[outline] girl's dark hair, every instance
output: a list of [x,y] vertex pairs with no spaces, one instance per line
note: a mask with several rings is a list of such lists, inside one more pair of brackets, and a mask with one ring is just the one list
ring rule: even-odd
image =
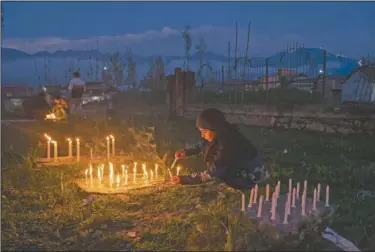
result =
[[196,126],[199,128],[211,130],[220,133],[230,130],[238,130],[238,128],[236,125],[232,124],[226,120],[225,115],[224,113],[217,109],[213,108],[211,108],[204,110],[198,117],[196,122]]
[[74,71],[76,72],[73,72],[73,77],[78,78],[80,77],[80,73],[78,71]]

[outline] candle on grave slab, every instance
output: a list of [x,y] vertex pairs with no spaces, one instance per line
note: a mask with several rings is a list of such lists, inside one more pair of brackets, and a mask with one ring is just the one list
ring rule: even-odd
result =
[[285,202],[284,217],[283,224],[288,224],[288,214],[289,216],[288,212],[288,208],[289,202],[288,198]]
[[313,203],[312,210],[316,210],[316,206],[317,196],[317,190],[318,189],[314,188],[313,197]]
[[177,168],[177,177],[179,175],[181,167],[179,165]]
[[128,182],[128,170],[126,167],[125,174],[125,183],[127,186]]
[[120,185],[120,176],[121,175],[117,174],[116,181],[117,187],[121,186]]
[[321,188],[321,184],[319,183],[318,182],[317,189],[317,199],[315,200],[320,201]]
[[297,183],[296,192],[296,199],[299,200],[300,196],[300,182]]
[[293,179],[289,178],[289,183],[288,192],[291,193],[292,193],[292,180]]
[[110,139],[107,135],[106,139],[107,153],[107,160],[111,159],[110,158]]
[[112,141],[112,156],[115,156],[115,139],[113,135],[110,135],[110,137]]
[[68,157],[71,158],[72,158],[72,142],[71,138],[67,138],[68,144]]
[[56,141],[55,141],[51,141],[51,142],[54,146],[54,162],[57,162],[58,155],[57,146],[58,148],[57,143]]
[[281,197],[280,196],[281,182],[282,181],[278,181],[277,186],[277,198]]
[[125,165],[123,165],[125,164],[121,165],[122,169],[122,178],[125,179]]
[[254,194],[254,190],[256,189],[252,188],[250,193],[250,197],[248,207],[251,208],[252,206]]
[[307,193],[307,180],[304,180],[304,191],[302,192]]
[[52,141],[51,137],[46,134],[43,135],[47,138],[47,159],[50,159],[51,157],[51,141]]
[[258,186],[256,183],[254,191],[253,204],[257,204],[257,198],[258,190]]
[[101,169],[99,166],[97,170],[98,182],[99,186],[101,186],[101,177],[102,179],[101,174]]
[[302,195],[301,208],[301,214],[302,216],[306,216],[306,194],[304,191]]
[[134,162],[133,167],[133,183],[136,183],[136,179],[137,167],[137,162]]
[[76,152],[77,158],[78,163],[80,160],[80,139],[78,138],[76,138],[77,150],[77,154]]
[[146,164],[142,164],[143,173],[143,177],[147,179],[148,177],[147,169],[146,168]]
[[263,199],[263,195],[261,195],[259,199],[259,203],[257,215],[258,218],[262,217],[262,211]]
[[295,205],[296,199],[296,188],[294,187],[292,191],[292,203],[291,207],[294,208],[297,206]]
[[150,169],[151,180],[155,179],[154,178],[154,173],[152,169]]
[[289,216],[291,213],[291,197],[292,193],[289,192],[287,195],[287,203],[288,201],[287,208],[287,212]]
[[90,187],[93,187],[93,171],[91,163],[89,168],[90,182]]
[[271,220],[276,220],[276,212],[277,202],[276,204],[277,198],[277,194],[275,191],[272,195],[272,199],[271,212]]
[[111,188],[113,183],[114,182],[113,171],[113,164],[111,163],[109,163],[109,183]]
[[266,186],[266,197],[265,201],[268,202],[269,201],[270,191],[270,186],[268,183]]
[[329,193],[330,189],[329,185],[326,186],[326,190],[325,205],[327,207],[329,207],[329,195],[330,197]]
[[155,178],[159,177],[158,176],[158,164],[155,164]]
[[244,212],[245,212],[246,208],[245,207],[245,195],[246,194],[242,193],[241,202],[242,203],[241,206],[241,211]]
[[88,173],[88,169],[86,169],[85,172],[85,180],[86,186],[88,183],[88,175],[87,177]]
[[100,165],[101,173],[101,179],[105,178],[104,177],[104,164],[102,164]]

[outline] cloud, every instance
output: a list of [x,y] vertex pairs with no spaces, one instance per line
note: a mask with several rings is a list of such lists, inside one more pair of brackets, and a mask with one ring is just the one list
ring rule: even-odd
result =
[[[102,36],[80,39],[68,39],[57,37],[48,37],[29,39],[4,39],[1,46],[21,50],[30,53],[34,53],[40,51],[46,51],[53,52],[59,50],[85,50],[96,49],[98,42],[100,52],[125,52],[126,48],[130,48],[137,54],[146,56],[149,55],[184,55],[184,42],[181,35],[182,28],[163,27],[159,30],[150,30],[139,33],[131,33],[121,34],[114,36]],[[318,47],[322,46],[330,50],[339,50],[333,53],[351,54],[349,53],[356,51],[356,55],[363,48],[369,48],[370,40],[357,40],[353,48],[353,42],[347,41],[347,35],[344,39],[342,34],[329,33],[316,35],[308,33],[304,34],[275,32],[277,33],[266,34],[254,27],[251,33],[249,53],[252,56],[262,56],[269,55],[282,50],[293,42],[297,42],[303,44],[307,47]],[[207,46],[207,51],[226,54],[228,50],[228,42],[231,41],[231,52],[233,56],[235,44],[235,32],[233,27],[227,27],[207,25],[199,27],[191,27],[192,43],[191,53],[196,52],[196,45],[201,37],[205,39]],[[238,50],[239,54],[244,54],[246,45],[247,35],[247,29],[239,29],[238,34]],[[344,41],[338,44],[337,41]]]

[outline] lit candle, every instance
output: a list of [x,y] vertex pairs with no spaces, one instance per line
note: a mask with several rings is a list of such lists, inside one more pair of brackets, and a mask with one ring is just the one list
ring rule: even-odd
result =
[[242,202],[241,206],[242,204],[241,211],[244,212],[245,212],[246,208],[245,207],[245,195],[246,194],[242,193],[242,201],[240,202]]
[[110,187],[112,187],[113,181],[113,164],[111,163],[109,163],[109,179]]
[[125,178],[125,165],[123,165],[125,164],[121,165],[122,169],[122,176],[124,180]]
[[93,155],[93,150],[94,149],[90,148],[90,159],[92,159]]
[[301,214],[302,216],[306,216],[306,210],[305,212],[306,208],[306,194],[304,191],[302,195],[301,210]]
[[261,195],[259,200],[259,204],[258,209],[257,216],[259,219],[262,215],[262,209],[263,199],[263,195]]
[[328,207],[329,207],[329,194],[330,188],[328,184],[326,187],[326,191],[325,206]]
[[47,138],[47,159],[49,159],[50,161],[51,155],[51,141],[52,141],[51,137],[46,134],[43,135]]
[[150,171],[151,176],[151,180],[153,180],[154,176],[154,173],[152,169]]
[[101,167],[98,167],[97,172],[99,187],[101,184],[101,177],[102,179],[101,174]]
[[76,138],[77,150],[77,160],[79,163],[80,159],[80,139],[78,138]]
[[115,156],[115,139],[113,135],[110,135],[110,137],[112,141],[112,156]]
[[142,164],[143,176],[145,178],[147,178],[147,173],[146,166],[144,163]]
[[283,224],[288,224],[288,212],[289,198],[288,198],[285,203],[284,215],[284,219]]
[[307,193],[307,180],[304,180],[304,193]]
[[110,139],[107,135],[106,139],[107,141],[107,160],[111,159],[110,158]]
[[316,206],[317,196],[317,190],[315,187],[313,194],[313,203],[312,210],[316,210]]
[[125,174],[125,184],[128,184],[128,170],[126,167]]
[[72,158],[72,142],[71,138],[67,138],[68,144],[68,157],[71,158]]
[[277,198],[277,192],[274,192],[272,195],[271,213],[271,220],[276,220],[276,210],[277,202],[276,204]]
[[87,178],[88,173],[88,169],[86,169],[85,172],[85,178],[86,186],[88,183],[88,176]]
[[278,181],[277,186],[277,198],[279,198],[280,194],[281,185],[281,181]]
[[265,201],[268,202],[269,201],[270,191],[270,186],[268,183],[266,186],[266,197]]
[[295,208],[296,207],[295,203],[296,199],[296,188],[293,188],[292,197],[292,203],[291,207]]
[[137,167],[137,162],[134,162],[133,169],[133,183],[136,183],[136,179]]
[[[277,200],[278,191],[278,185],[275,185],[274,194],[275,192],[276,198]],[[276,200],[276,205],[277,203],[277,202]]]
[[300,196],[300,182],[297,183],[296,194],[296,199],[299,200]]
[[321,188],[321,184],[319,183],[318,182],[317,189],[317,201],[320,201]]
[[91,163],[89,168],[90,182],[90,187],[93,187],[93,171]]
[[289,216],[291,213],[291,195],[293,194],[288,192],[287,197],[287,203],[288,201],[287,208],[287,212]]
[[104,164],[102,164],[100,165],[101,173],[101,177],[103,180],[104,176]]
[[255,186],[254,194],[253,203],[256,204],[257,202],[258,187],[257,183]]
[[289,178],[289,183],[288,192],[291,193],[292,193],[292,180],[293,179]]
[[178,176],[181,168],[180,167],[179,165],[177,168],[177,176]]
[[51,142],[54,146],[54,162],[57,162],[58,155],[57,146],[57,142],[55,141],[51,141]]
[[158,164],[155,164],[155,178],[159,177],[158,176]]
[[121,175],[117,174],[116,183],[117,183],[117,187],[121,186],[120,185],[120,176]]
[[250,197],[248,207],[251,208],[252,206],[254,194],[254,188],[252,188],[250,193]]

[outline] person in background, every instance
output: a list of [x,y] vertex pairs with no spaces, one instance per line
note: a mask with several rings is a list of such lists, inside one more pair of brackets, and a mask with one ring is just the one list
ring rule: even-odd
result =
[[241,134],[237,126],[228,122],[222,112],[214,108],[210,108],[203,111],[196,120],[196,127],[200,130],[203,141],[192,148],[176,151],[175,158],[182,158],[202,154],[204,164],[206,171],[201,173],[197,173],[190,175],[176,176],[172,177],[173,184],[197,184],[211,180],[216,178],[222,181],[232,188],[240,190],[250,189],[256,184],[264,182],[268,175],[264,168],[262,153],[256,149],[252,143]]
[[81,109],[82,97],[84,92],[86,92],[86,83],[81,79],[80,78],[80,73],[78,72],[73,72],[73,77],[70,82],[68,88],[69,93],[70,91],[69,108],[70,113],[73,113]]

